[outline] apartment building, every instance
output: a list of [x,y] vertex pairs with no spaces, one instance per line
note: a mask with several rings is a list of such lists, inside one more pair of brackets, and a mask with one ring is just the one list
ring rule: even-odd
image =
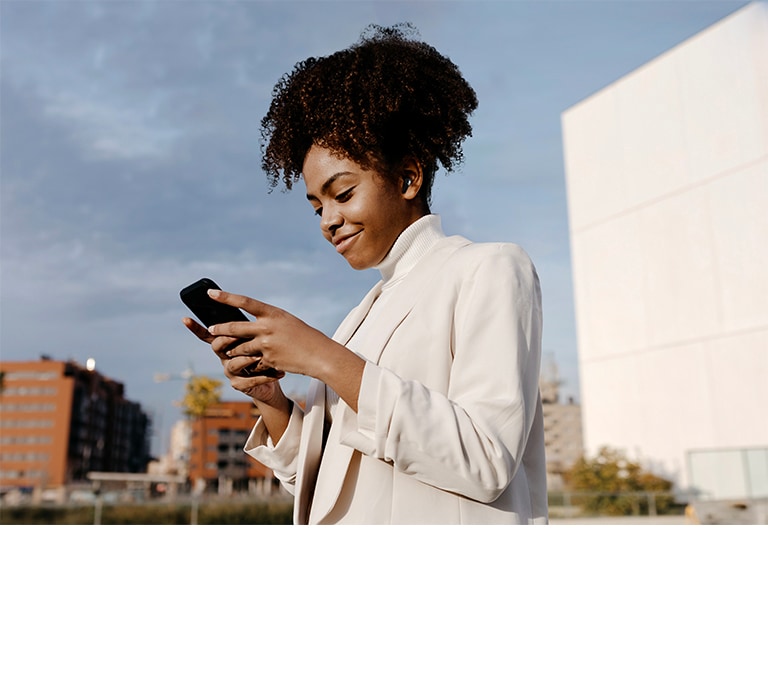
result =
[[243,449],[249,433],[259,415],[257,407],[251,401],[222,401],[209,407],[204,417],[189,421],[189,449],[187,473],[193,489],[204,491],[217,491],[222,494],[258,489],[269,492],[275,482],[272,471],[246,454]]
[[581,418],[581,406],[572,399],[563,402],[560,397],[560,382],[555,375],[543,375],[540,384],[543,414],[547,473],[547,485],[550,492],[564,489],[563,473],[575,464],[584,454]]
[[84,367],[73,361],[58,361],[45,356],[36,361],[0,361],[0,489],[42,490],[59,488],[74,482],[84,481],[88,472],[144,472],[149,460],[149,419],[139,405],[125,398],[123,384],[98,373],[92,360]]

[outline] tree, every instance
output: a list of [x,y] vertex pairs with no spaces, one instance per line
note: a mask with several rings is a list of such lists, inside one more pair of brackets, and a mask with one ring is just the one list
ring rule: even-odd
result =
[[[221,399],[221,381],[204,376],[198,376],[192,375],[187,382],[184,397],[180,405],[184,414],[190,419],[199,423],[200,450],[200,470],[202,475],[205,459],[205,415],[210,406],[219,403]],[[195,450],[194,444],[191,450]]]
[[220,402],[221,398],[221,389],[222,385],[221,381],[204,376],[196,376],[192,375],[189,379],[186,386],[184,398],[181,403],[182,410],[185,415],[192,419],[198,419],[203,417],[210,406]]
[[674,502],[673,495],[669,493],[673,485],[670,481],[646,471],[637,463],[627,460],[624,455],[607,447],[602,447],[595,458],[588,459],[582,458],[563,474],[567,488],[574,492],[586,492],[577,497],[578,503],[585,511],[602,515],[617,516],[635,514],[637,511],[647,513],[649,509],[649,493],[654,498],[656,512],[663,514],[669,511]]

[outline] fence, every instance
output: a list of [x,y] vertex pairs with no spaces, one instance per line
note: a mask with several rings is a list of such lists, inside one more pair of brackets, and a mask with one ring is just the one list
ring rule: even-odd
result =
[[613,515],[656,516],[660,514],[684,514],[686,506],[695,499],[694,494],[682,494],[666,492],[595,492],[562,490],[549,492],[548,496],[550,516],[572,516],[576,514],[595,515]]
[[[11,504],[0,502],[0,524],[146,524],[292,524],[292,499],[281,496],[236,496],[228,498],[188,495],[169,500],[147,500],[130,503],[113,502],[103,497],[63,505],[34,503]],[[549,493],[549,514],[552,519],[615,517],[658,517],[687,516],[693,523],[712,524],[768,524],[768,499],[716,501],[699,498],[693,494],[687,495],[645,492],[602,493],[594,492],[554,491]]]

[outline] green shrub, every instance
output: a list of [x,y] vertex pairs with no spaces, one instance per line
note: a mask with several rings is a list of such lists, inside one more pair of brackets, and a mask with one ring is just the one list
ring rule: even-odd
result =
[[94,524],[94,508],[90,506],[67,507],[29,506],[3,507],[0,511],[0,524],[55,525],[69,525]]
[[588,459],[582,458],[573,465],[564,475],[566,486],[571,495],[572,501],[587,513],[606,516],[618,516],[649,513],[649,494],[653,494],[656,514],[666,514],[676,510],[672,493],[672,482],[642,469],[639,464],[629,461],[619,452],[603,447],[596,457]]
[[212,503],[200,506],[198,514],[198,524],[239,524],[243,525],[254,524],[264,525],[269,524],[292,524],[293,507],[292,503],[268,504],[224,504]]
[[[202,501],[197,508],[197,523],[211,525],[231,525],[292,524],[292,501],[228,501]],[[118,505],[103,504],[100,513],[100,524],[109,525],[189,525],[193,516],[193,505],[186,500],[175,503],[142,503]],[[3,507],[0,511],[0,524],[49,525],[73,525],[94,524],[98,509],[92,505],[77,506],[35,506]]]

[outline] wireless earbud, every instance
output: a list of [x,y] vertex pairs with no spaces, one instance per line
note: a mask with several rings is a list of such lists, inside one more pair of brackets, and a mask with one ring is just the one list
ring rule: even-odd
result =
[[403,182],[403,184],[401,192],[404,194],[408,189],[412,183],[412,182],[411,178],[405,178]]

